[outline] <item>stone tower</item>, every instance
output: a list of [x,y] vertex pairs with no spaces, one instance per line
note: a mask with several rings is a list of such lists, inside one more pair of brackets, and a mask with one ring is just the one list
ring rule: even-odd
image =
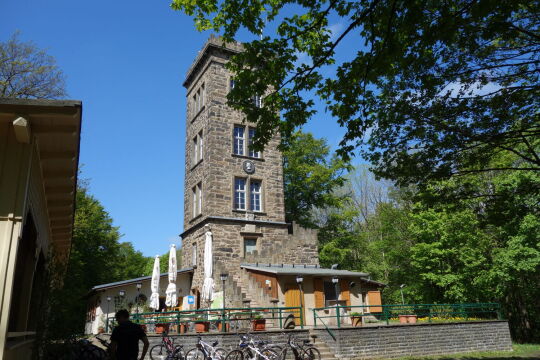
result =
[[[234,296],[227,296],[227,306],[240,306],[242,298],[252,299],[246,277],[241,268],[241,263],[289,263],[318,264],[316,233],[285,222],[282,157],[277,148],[279,138],[273,139],[261,153],[253,152],[248,145],[255,130],[252,124],[243,122],[243,115],[226,106],[226,95],[234,85],[234,78],[224,66],[230,56],[243,50],[240,43],[224,45],[219,38],[211,37],[201,50],[187,73],[184,85],[187,91],[185,179],[184,190],[184,230],[182,234],[183,266],[195,266],[191,292],[196,295],[202,290],[205,232],[211,230],[213,237],[213,247],[214,279],[217,291],[221,290],[220,272],[229,273],[228,287]],[[261,306],[271,305],[258,303]]]

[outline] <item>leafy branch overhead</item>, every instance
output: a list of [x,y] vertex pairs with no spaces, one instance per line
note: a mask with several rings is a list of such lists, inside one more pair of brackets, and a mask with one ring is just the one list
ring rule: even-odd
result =
[[62,71],[58,67],[54,58],[35,46],[32,42],[21,42],[18,37],[19,33],[15,33],[7,42],[0,43],[0,97],[17,98],[52,99],[62,98],[66,96],[64,76]]
[[[245,51],[232,59],[228,66],[237,74],[235,88],[229,95],[229,105],[245,113],[248,121],[257,122],[256,146],[263,147],[276,132],[281,132],[283,145],[287,145],[295,129],[309,120],[315,113],[315,99],[319,99],[346,132],[340,143],[339,154],[346,158],[357,152],[371,162],[377,175],[395,179],[399,185],[424,183],[430,179],[438,179],[473,172],[503,169],[488,166],[498,153],[507,152],[516,155],[516,161],[505,168],[512,170],[540,170],[539,142],[540,136],[539,106],[540,46],[540,1],[518,0],[454,0],[445,2],[416,0],[297,0],[285,1],[253,0],[248,3],[238,0],[173,0],[172,7],[194,17],[198,30],[212,30],[221,34],[226,41],[233,41],[241,29],[253,34],[253,40],[244,43]],[[254,94],[264,94],[263,108],[256,107],[248,99]],[[335,22],[342,25],[339,34],[330,30]],[[353,55],[341,56],[344,49],[349,55],[352,45]]]

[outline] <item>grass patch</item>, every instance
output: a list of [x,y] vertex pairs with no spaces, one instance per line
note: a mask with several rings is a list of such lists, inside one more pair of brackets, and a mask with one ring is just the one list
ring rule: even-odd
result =
[[513,344],[513,351],[495,351],[481,352],[465,353],[444,355],[420,357],[410,357],[400,358],[400,360],[432,360],[436,359],[441,360],[453,360],[457,359],[466,360],[473,360],[477,359],[490,360],[502,360],[525,359],[540,359],[540,344]]

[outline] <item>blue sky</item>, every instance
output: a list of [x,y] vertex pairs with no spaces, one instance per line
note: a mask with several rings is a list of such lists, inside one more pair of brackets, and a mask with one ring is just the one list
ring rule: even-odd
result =
[[[179,243],[178,234],[183,230],[183,177],[185,122],[185,90],[181,85],[186,71],[210,34],[196,32],[191,19],[180,12],[171,11],[168,0],[134,0],[130,1],[2,0],[0,4],[0,41],[5,41],[16,29],[21,31],[20,38],[24,41],[30,40],[56,58],[59,65],[66,75],[69,98],[83,100],[83,124],[80,161],[83,177],[89,179],[91,192],[101,201],[124,235],[123,240],[131,242],[146,255],[164,254],[172,242]],[[331,145],[337,145],[343,132],[329,115],[321,113],[305,128],[319,137],[326,137]],[[337,22],[331,25],[337,30],[342,26]]]

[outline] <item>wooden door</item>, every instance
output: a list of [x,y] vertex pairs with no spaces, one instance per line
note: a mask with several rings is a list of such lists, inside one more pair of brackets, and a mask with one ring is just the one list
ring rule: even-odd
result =
[[[297,284],[291,284],[287,285],[285,295],[285,307],[299,307],[303,306],[301,296],[301,292]],[[300,325],[300,312],[296,310],[291,312],[294,316],[296,325]]]

